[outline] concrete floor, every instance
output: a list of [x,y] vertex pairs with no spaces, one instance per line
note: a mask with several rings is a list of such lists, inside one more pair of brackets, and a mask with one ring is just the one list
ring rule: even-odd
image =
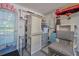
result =
[[[31,56],[46,56],[46,54],[41,51],[39,51],[35,53]],[[28,52],[24,51],[23,56],[30,56],[30,54]]]
[[43,48],[42,51],[46,54],[48,55],[48,46],[47,46]]
[[26,51],[24,51],[23,54],[23,56],[30,56],[30,54]]
[[35,53],[31,56],[46,56],[46,54],[41,51],[39,51]]

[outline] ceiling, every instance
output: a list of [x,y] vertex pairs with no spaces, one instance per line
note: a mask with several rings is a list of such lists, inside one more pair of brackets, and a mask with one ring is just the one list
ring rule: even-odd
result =
[[68,4],[66,3],[17,3],[20,5],[30,9],[37,12],[44,14],[46,14],[53,11],[54,10],[60,7],[62,7]]

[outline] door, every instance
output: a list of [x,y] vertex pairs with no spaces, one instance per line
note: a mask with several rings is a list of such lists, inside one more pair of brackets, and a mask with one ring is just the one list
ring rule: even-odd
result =
[[41,20],[43,20],[39,17],[31,15],[33,16],[30,18],[32,18],[31,27],[31,55],[40,50],[41,48],[41,35],[42,37],[41,31],[42,33],[41,28]]

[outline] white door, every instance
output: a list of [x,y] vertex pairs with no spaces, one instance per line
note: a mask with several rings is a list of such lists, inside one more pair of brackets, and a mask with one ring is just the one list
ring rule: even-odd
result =
[[41,35],[42,37],[41,32],[42,32],[41,29],[41,21],[42,19],[36,16],[32,16],[32,20],[31,24],[32,22],[31,29],[31,55],[40,50],[41,48]]

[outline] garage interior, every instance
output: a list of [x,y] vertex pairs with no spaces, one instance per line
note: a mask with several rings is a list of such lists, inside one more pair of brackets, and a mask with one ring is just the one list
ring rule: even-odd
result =
[[78,17],[79,13],[79,4],[73,3],[11,3],[13,4],[7,3],[0,3],[0,17],[1,15],[0,20],[0,56],[78,56],[79,54],[79,44],[78,46],[79,42],[79,15]]

